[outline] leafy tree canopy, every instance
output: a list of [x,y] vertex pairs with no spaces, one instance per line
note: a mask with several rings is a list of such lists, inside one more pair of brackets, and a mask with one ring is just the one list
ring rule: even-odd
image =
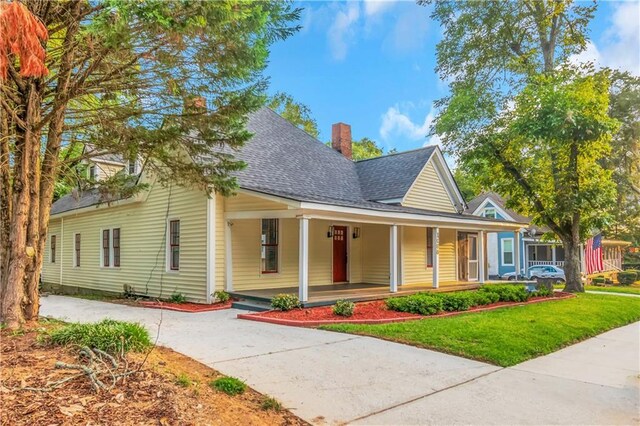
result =
[[267,106],[296,126],[302,129],[312,136],[316,138],[319,136],[318,126],[316,121],[312,116],[310,108],[306,105],[295,101],[291,95],[282,92],[278,92],[267,100]]

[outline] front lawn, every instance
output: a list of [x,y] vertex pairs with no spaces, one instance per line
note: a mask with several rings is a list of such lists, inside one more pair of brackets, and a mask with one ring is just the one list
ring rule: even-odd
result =
[[632,286],[625,286],[627,287],[621,286],[610,287],[596,286],[585,286],[585,291],[597,291],[614,293],[631,294],[635,294],[640,295],[640,287],[635,284]]
[[371,336],[441,351],[503,366],[511,366],[532,358],[547,354],[605,331],[640,320],[640,298],[614,297],[605,295],[581,294],[574,298],[553,302],[513,307],[478,313],[472,313],[449,317],[380,325],[341,324],[325,326],[321,329]]

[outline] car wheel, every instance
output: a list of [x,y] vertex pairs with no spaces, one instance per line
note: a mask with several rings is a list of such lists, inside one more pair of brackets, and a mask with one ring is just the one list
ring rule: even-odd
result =
[[515,276],[509,276],[508,279],[508,281],[513,281],[515,280]]
[[565,282],[565,279],[559,278],[557,278],[555,282],[557,284],[565,284],[566,280]]

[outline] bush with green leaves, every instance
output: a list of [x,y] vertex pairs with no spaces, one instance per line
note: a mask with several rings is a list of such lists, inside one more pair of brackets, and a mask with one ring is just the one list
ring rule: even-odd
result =
[[59,345],[64,345],[73,344],[81,346],[86,346],[99,349],[109,353],[116,354],[120,352],[137,351],[142,351],[152,345],[148,331],[141,325],[137,323],[118,321],[106,319],[100,322],[83,324],[79,323],[71,323],[51,331],[49,334],[50,341],[54,344]]
[[217,302],[224,303],[230,300],[230,294],[225,291],[216,291],[213,293],[214,299]]
[[170,302],[175,303],[181,304],[186,302],[186,297],[181,293],[173,293],[170,298]]
[[592,278],[592,284],[596,285],[597,286],[604,286],[606,283],[606,278],[603,276],[597,276]]
[[628,271],[624,271],[618,272],[617,276],[618,282],[622,285],[630,285],[634,283],[638,278],[638,273],[632,270],[626,270]]
[[527,301],[530,296],[530,294],[527,290],[524,285],[519,284],[515,284],[497,285],[489,284],[481,287],[478,291],[485,292],[494,293],[498,295],[500,302],[522,302]]
[[553,289],[550,289],[548,286],[544,285],[538,285],[535,291],[531,293],[532,298],[533,297],[544,297],[551,296],[553,293]]
[[271,299],[271,305],[273,309],[283,311],[289,311],[296,308],[300,308],[300,302],[297,296],[293,294],[278,294]]
[[408,296],[396,297],[388,299],[385,302],[388,309],[396,311],[412,313],[423,315],[431,315],[439,313],[443,310],[442,298],[435,294],[423,293],[419,293]]
[[337,315],[346,317],[350,317],[354,314],[355,305],[353,302],[346,300],[338,300],[332,309],[334,314]]
[[210,386],[215,389],[232,396],[241,394],[245,392],[247,386],[244,382],[234,377],[227,376],[225,377],[219,378],[210,382]]
[[469,292],[466,291],[462,292],[458,292],[450,293],[439,295],[442,300],[442,307],[444,311],[452,312],[457,311],[465,311],[478,304],[475,296],[475,292]]
[[499,294],[492,292],[483,292],[477,291],[474,292],[475,304],[478,305],[488,305],[494,303],[499,302]]

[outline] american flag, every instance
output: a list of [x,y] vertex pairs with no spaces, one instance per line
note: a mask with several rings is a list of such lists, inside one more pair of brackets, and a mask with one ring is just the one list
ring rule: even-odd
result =
[[603,259],[602,240],[602,236],[603,235],[599,234],[587,240],[585,247],[585,255],[586,273],[590,274],[604,270]]

